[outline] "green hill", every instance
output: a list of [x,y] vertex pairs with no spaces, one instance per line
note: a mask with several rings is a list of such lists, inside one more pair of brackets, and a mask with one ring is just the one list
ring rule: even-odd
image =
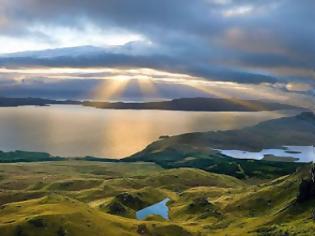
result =
[[[165,236],[260,235],[311,235],[315,228],[315,224],[312,216],[315,200],[315,195],[302,201],[297,199],[306,188],[301,188],[301,179],[310,179],[309,166],[302,167],[295,173],[260,184],[249,185],[233,177],[210,173],[201,170],[185,168],[164,170],[153,164],[137,163],[104,163],[76,161],[63,162],[7,164],[0,165],[0,187],[0,234],[4,236],[28,235],[55,236],[67,235],[126,236],[156,235]],[[168,203],[170,220],[166,221],[156,216],[149,216],[143,221],[135,220],[135,211],[160,201],[167,197],[172,200]],[[92,170],[97,170],[96,175]]]
[[[209,173],[198,169],[184,168],[164,170],[156,165],[148,163],[114,163],[79,161],[61,161],[56,162],[12,164],[0,164],[0,236],[11,236],[28,235],[55,236],[67,235],[126,236],[158,235],[163,236],[261,235],[312,235],[315,225],[312,215],[315,201],[315,195],[298,199],[302,190],[304,195],[309,189],[301,186],[301,179],[310,179],[309,166],[302,167],[294,174],[288,175],[260,184],[251,185],[233,177],[224,175]],[[166,221],[156,216],[149,216],[143,221],[135,220],[135,211],[160,201],[167,197],[172,200],[168,203],[170,220]]]
[[[205,170],[211,172],[230,175],[240,178],[256,177],[257,178],[273,178],[292,173],[303,164],[291,162],[287,163],[275,162],[273,158],[267,158],[261,161],[253,160],[243,160],[231,158],[223,155],[213,149],[233,149],[251,151],[258,151],[265,148],[278,148],[285,145],[296,145],[307,146],[314,145],[315,135],[315,115],[309,112],[305,112],[296,116],[277,119],[263,122],[255,126],[237,130],[197,133],[192,133],[169,137],[159,140],[147,146],[144,150],[122,160],[127,162],[142,161],[153,162],[165,168],[191,167]],[[288,161],[288,159],[283,160]]]

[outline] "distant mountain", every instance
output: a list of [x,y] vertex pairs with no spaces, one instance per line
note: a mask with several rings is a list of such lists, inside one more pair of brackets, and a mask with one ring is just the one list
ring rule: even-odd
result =
[[259,151],[265,148],[275,148],[287,145],[293,145],[310,146],[315,144],[315,115],[310,112],[304,112],[296,116],[277,119],[263,122],[255,126],[237,130],[185,134],[181,135],[163,138],[147,146],[144,150],[122,160],[132,162],[138,161],[153,162],[165,168],[192,167],[201,169],[212,172],[230,175],[240,178],[255,177],[263,178],[270,177],[270,178],[290,173],[303,164],[294,162],[286,163],[273,160],[269,158],[262,160],[245,160],[228,157],[213,149],[232,149],[254,151]]
[[276,103],[266,102],[255,100],[228,99],[215,98],[181,98],[177,99],[174,99],[170,101],[151,102],[139,103],[130,103],[118,102],[114,103],[104,102],[92,102],[88,101],[83,103],[83,105],[88,106],[105,109],[140,109],[144,110],[148,109],[157,110],[172,110],[195,111],[266,111],[288,109],[296,109],[298,108],[293,106],[282,104]]
[[61,101],[48,99],[34,98],[28,97],[30,98],[16,98],[0,97],[0,107],[9,107],[22,106],[29,105],[42,106],[46,106],[50,104],[81,104],[81,102],[77,101],[67,100]]
[[65,160],[65,158],[53,156],[49,155],[51,154],[40,152],[34,152],[20,151],[4,152],[0,151],[0,163],[7,163],[26,162],[35,162],[54,161],[58,161]]
[[255,100],[245,100],[233,99],[233,100],[213,98],[185,98],[175,99],[168,101],[136,103],[122,102],[105,102],[83,101],[85,102],[70,100],[58,100],[35,98],[30,97],[28,98],[16,98],[0,97],[0,107],[11,106],[36,105],[42,106],[52,104],[75,104],[104,109],[123,109],[146,110],[169,110],[192,111],[267,111],[288,109],[286,110],[295,109],[302,109],[300,108],[283,104],[259,101]]

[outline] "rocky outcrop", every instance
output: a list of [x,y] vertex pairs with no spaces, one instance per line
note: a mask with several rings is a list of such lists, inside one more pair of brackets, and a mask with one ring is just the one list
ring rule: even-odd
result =
[[114,202],[110,204],[108,208],[109,208],[109,209],[108,213],[118,215],[123,215],[127,213],[127,210],[125,208],[121,203],[117,202]]
[[303,179],[299,187],[299,193],[297,197],[297,201],[300,203],[306,202],[307,201],[311,199],[315,199],[315,183],[310,179]]
[[116,196],[116,198],[117,200],[126,206],[132,209],[137,210],[138,210],[144,207],[145,205],[145,203],[138,197],[128,193],[122,193]]
[[299,193],[297,197],[297,202],[302,203],[312,199],[315,199],[315,166],[314,163],[310,171],[310,176],[306,179],[302,179],[302,180],[299,187]]
[[216,206],[207,200],[207,198],[201,197],[200,197],[192,200],[192,201],[188,206],[188,211],[195,214],[195,215],[199,215],[199,218],[206,218],[210,216],[217,217],[223,216],[222,215],[219,211]]

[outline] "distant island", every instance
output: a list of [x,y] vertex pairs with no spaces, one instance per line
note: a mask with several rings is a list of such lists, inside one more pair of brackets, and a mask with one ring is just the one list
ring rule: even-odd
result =
[[123,109],[146,110],[167,110],[190,111],[268,111],[281,110],[300,109],[300,108],[285,104],[266,102],[255,100],[227,99],[215,98],[180,98],[167,101],[147,102],[113,102],[91,101],[60,100],[36,98],[18,98],[0,97],[0,107],[8,107],[32,105],[37,106],[44,106],[60,104],[71,105],[80,105],[104,109]]
[[4,97],[0,97],[0,107],[7,107],[26,106],[44,106],[61,104],[74,105],[78,105],[82,103],[80,101],[66,100],[54,100],[50,99],[34,98],[30,97],[24,98],[18,98]]
[[256,100],[227,99],[215,98],[181,98],[168,101],[152,102],[141,103],[121,102],[109,103],[111,102],[93,102],[89,101],[81,103],[85,106],[88,106],[105,109],[119,109],[152,110],[169,110],[192,111],[268,111],[288,109],[297,109],[297,107],[292,106],[278,103],[264,102]]

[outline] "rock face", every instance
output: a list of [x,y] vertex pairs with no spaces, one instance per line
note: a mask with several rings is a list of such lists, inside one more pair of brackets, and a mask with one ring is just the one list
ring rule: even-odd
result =
[[108,205],[106,204],[101,205],[101,208],[105,210],[106,212],[111,214],[118,215],[126,217],[133,215],[133,213],[132,212],[137,210],[143,208],[145,204],[138,196],[128,193],[121,193],[114,197],[114,198]]
[[302,203],[307,201],[311,199],[315,199],[315,183],[310,179],[305,180],[303,179],[299,187],[299,193],[297,199],[298,202]]
[[202,197],[194,199],[193,200],[191,204],[190,202],[189,208],[192,209],[196,209],[208,207],[212,208],[215,206],[209,202],[208,202],[207,198],[203,198]]
[[315,168],[314,163],[313,165],[310,172],[310,178],[306,179],[302,179],[302,181],[299,187],[299,193],[297,197],[297,201],[301,203],[305,202],[312,199],[315,199]]
[[109,205],[109,209],[108,213],[118,215],[123,215],[127,212],[124,206],[118,202],[115,202]]
[[144,235],[142,236],[149,235],[150,235],[150,233],[146,226],[147,225],[142,224],[138,226],[137,233],[140,235]]
[[144,207],[144,202],[138,197],[128,193],[122,193],[116,196],[116,198],[117,200],[126,206],[131,208],[135,210],[136,210],[140,209]]
[[193,200],[188,206],[189,213],[190,212],[195,214],[195,215],[199,214],[199,218],[206,218],[210,216],[217,217],[221,217],[222,215],[219,211],[216,206],[207,200],[207,198],[201,197],[194,199]]

